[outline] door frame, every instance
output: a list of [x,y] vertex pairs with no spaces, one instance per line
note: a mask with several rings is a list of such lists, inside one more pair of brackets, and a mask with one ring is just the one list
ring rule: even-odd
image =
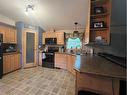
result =
[[[37,59],[39,58],[37,58],[38,44],[38,32],[34,31],[36,30],[28,29],[24,29],[24,31],[22,33],[22,64],[23,68],[29,68],[37,66]],[[34,51],[34,63],[28,63],[27,65],[26,60],[26,38],[27,34],[26,36],[27,33],[35,33],[35,38]]]

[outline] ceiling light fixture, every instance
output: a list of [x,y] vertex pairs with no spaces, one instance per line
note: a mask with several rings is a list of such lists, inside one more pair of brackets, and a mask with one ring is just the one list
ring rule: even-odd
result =
[[74,32],[77,33],[78,31],[78,22],[73,23],[75,24],[75,28]]
[[34,5],[27,5],[25,10],[25,14],[28,15],[29,13],[33,13],[34,11]]
[[79,32],[78,29],[78,22],[73,23],[75,24],[75,29],[73,33],[73,37],[78,37]]

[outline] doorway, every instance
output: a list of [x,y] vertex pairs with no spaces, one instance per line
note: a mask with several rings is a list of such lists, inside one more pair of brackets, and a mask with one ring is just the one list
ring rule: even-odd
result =
[[23,51],[23,54],[22,52],[23,55],[22,54],[23,59],[23,68],[28,68],[32,67],[37,66],[37,46],[38,48],[37,44],[38,46],[37,42],[38,44],[37,37],[37,32],[33,30],[27,29],[25,29],[22,36],[22,41],[23,49],[22,47]]

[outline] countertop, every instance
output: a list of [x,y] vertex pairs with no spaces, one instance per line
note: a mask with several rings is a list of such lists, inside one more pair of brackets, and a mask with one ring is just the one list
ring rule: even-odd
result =
[[74,67],[75,70],[81,73],[93,74],[96,75],[108,77],[112,78],[125,79],[126,79],[126,69],[117,65],[116,64],[111,62],[112,61],[107,60],[104,58],[94,54],[87,54],[83,55],[76,55],[76,61]]
[[65,52],[54,52],[57,54],[65,54],[69,55],[76,56],[76,54]]
[[5,55],[17,54],[20,54],[20,52],[9,52],[7,53],[3,53],[3,57]]

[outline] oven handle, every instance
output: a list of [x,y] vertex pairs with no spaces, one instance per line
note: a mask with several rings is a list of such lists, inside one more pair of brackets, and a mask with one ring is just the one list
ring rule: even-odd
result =
[[50,55],[54,55],[54,53],[44,53]]

